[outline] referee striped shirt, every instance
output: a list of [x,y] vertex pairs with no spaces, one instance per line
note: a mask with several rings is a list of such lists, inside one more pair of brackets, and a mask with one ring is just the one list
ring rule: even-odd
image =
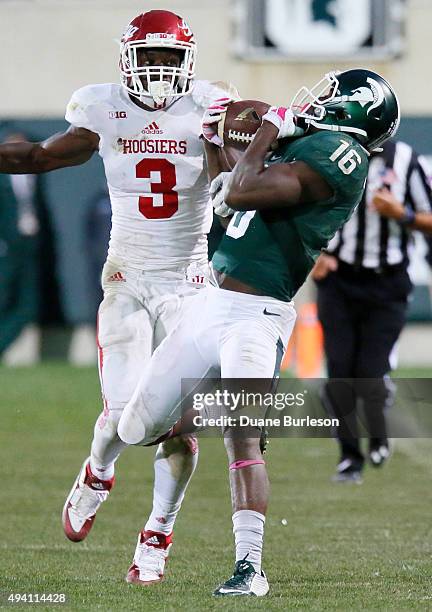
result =
[[388,186],[399,202],[415,212],[432,212],[431,170],[425,158],[417,155],[409,145],[403,142],[390,140],[383,145],[384,152],[371,156],[366,187],[362,200],[350,219],[337,233],[328,246],[327,251],[346,263],[359,267],[378,269],[399,264],[408,264],[409,251],[412,243],[411,232],[392,219],[385,218],[373,209],[372,199],[376,191],[384,186]]

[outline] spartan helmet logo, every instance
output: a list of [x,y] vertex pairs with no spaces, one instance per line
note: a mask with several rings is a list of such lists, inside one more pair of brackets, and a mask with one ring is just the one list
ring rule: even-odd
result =
[[384,99],[384,92],[381,86],[377,81],[368,76],[367,81],[371,88],[364,87],[360,87],[352,91],[353,95],[348,98],[349,101],[357,101],[363,107],[370,103],[371,105],[367,111],[367,116],[374,109],[380,106]]

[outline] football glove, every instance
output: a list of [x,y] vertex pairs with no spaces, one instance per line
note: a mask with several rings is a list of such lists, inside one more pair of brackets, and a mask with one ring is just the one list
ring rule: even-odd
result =
[[262,121],[268,121],[277,127],[279,131],[277,137],[277,139],[303,135],[304,130],[297,126],[295,116],[291,109],[284,107],[278,107],[274,106],[269,108],[266,114],[263,114]]
[[210,106],[206,110],[202,119],[202,134],[205,139],[211,143],[219,147],[224,147],[223,136],[223,126],[228,105],[234,100],[230,97],[225,98],[221,98],[217,100]]
[[221,172],[218,176],[214,178],[210,185],[209,191],[214,212],[219,216],[226,217],[233,215],[236,212],[226,204],[224,200],[229,178],[231,173],[229,172]]

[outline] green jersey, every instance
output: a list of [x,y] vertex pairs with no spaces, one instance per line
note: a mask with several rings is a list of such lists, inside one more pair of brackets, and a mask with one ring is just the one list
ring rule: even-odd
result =
[[333,196],[329,199],[311,204],[294,206],[271,211],[251,211],[235,213],[212,260],[214,268],[259,290],[265,295],[286,301],[291,300],[306,278],[318,256],[338,230],[349,218],[362,197],[368,170],[368,157],[364,148],[348,134],[323,131],[291,141],[275,152],[268,163],[286,163],[302,160],[322,176],[333,189]]

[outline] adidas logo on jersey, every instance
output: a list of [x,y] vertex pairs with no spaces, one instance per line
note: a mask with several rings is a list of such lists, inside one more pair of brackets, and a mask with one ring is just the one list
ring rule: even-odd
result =
[[122,274],[121,272],[116,272],[108,278],[108,282],[126,282],[126,280]]
[[154,122],[149,125],[145,127],[142,131],[143,134],[149,134],[153,135],[158,134],[163,134],[163,130],[159,128],[159,127],[156,122]]

